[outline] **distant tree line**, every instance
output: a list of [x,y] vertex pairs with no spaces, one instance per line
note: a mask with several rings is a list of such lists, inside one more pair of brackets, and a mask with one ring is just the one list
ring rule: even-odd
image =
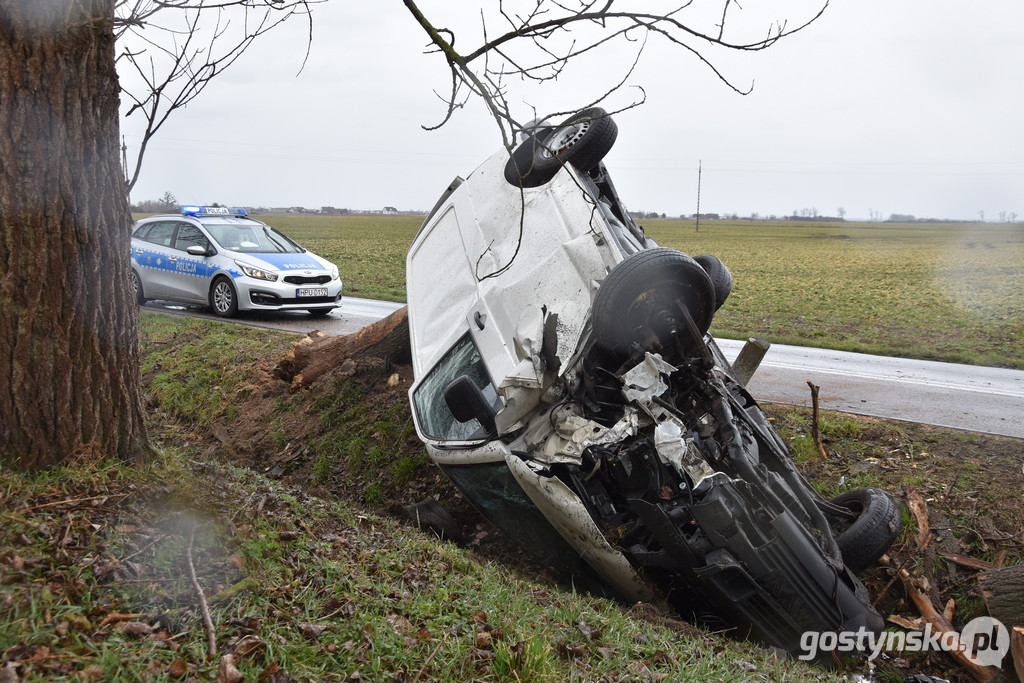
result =
[[134,213],[160,213],[177,212],[179,208],[178,202],[174,195],[170,192],[166,192],[158,199],[142,200],[130,206],[130,210]]

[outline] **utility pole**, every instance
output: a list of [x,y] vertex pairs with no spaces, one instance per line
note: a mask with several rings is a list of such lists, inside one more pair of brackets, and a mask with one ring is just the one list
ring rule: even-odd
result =
[[699,233],[700,211],[700,204],[701,182],[702,166],[702,162],[703,161],[699,160],[698,165],[698,179],[697,196],[696,219],[696,232]]

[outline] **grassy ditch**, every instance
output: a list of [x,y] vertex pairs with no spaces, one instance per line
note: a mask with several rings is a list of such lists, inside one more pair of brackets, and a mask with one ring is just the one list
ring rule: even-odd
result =
[[[834,675],[749,644],[694,629],[650,610],[576,594],[539,574],[465,506],[425,458],[412,432],[405,397],[408,369],[359,366],[324,376],[307,390],[292,395],[272,370],[295,337],[213,321],[200,321],[146,312],[142,317],[142,344],[151,435],[161,455],[145,468],[85,462],[33,477],[0,471],[0,653],[0,669],[24,680],[535,680],[829,680]],[[925,502],[934,535],[928,549],[918,547],[914,515],[892,552],[895,562],[930,580],[938,606],[953,598],[958,627],[984,610],[975,573],[949,558],[959,554],[996,567],[1021,562],[1024,442],[827,412],[821,422],[829,458],[821,460],[809,436],[809,417],[803,409],[771,407],[770,413],[810,481],[828,496],[851,486],[878,485],[905,500],[916,494]],[[428,494],[437,496],[465,525],[468,547],[460,548],[425,535],[391,515]],[[961,681],[963,673],[941,654],[888,660],[874,670],[880,680],[896,681],[920,671]],[[883,614],[917,617],[899,586],[878,566],[864,576]],[[205,627],[199,589],[206,599],[213,629]],[[849,662],[848,670],[865,670],[864,662]]]
[[[580,595],[427,535],[378,512],[402,486],[387,484],[401,471],[427,488],[438,479],[425,460],[406,461],[394,441],[407,438],[401,410],[370,399],[392,377],[370,368],[293,396],[269,371],[292,337],[223,324],[145,313],[143,339],[151,436],[160,446],[156,461],[136,469],[113,463],[82,463],[34,476],[0,471],[0,602],[3,606],[0,668],[9,680],[415,681],[428,680],[560,681],[567,680],[830,680],[832,676],[753,645],[702,632],[650,610]],[[366,487],[376,483],[378,499],[367,501]],[[264,434],[248,438],[256,423]]]

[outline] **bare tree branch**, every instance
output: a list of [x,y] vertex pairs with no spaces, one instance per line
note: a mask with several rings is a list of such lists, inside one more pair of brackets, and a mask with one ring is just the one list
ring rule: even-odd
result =
[[310,27],[302,66],[308,56],[312,38],[311,5],[325,0],[116,0],[115,34],[119,45],[118,61],[127,64],[140,85],[122,90],[123,95],[132,104],[125,116],[140,115],[144,122],[141,141],[130,168],[126,168],[128,193],[137,183],[149,142],[173,112],[186,106],[202,93],[214,78],[229,67],[261,36],[295,16],[303,16]]
[[812,1],[811,16],[791,29],[788,20],[774,20],[755,38],[746,37],[731,28],[744,8],[735,0],[717,0],[718,13],[706,9],[710,4],[686,0],[661,13],[619,10],[614,0],[534,0],[515,10],[509,0],[500,0],[489,21],[498,23],[504,32],[491,37],[486,13],[481,11],[480,43],[463,52],[455,48],[455,31],[439,28],[422,13],[415,0],[402,1],[427,35],[429,50],[442,53],[450,70],[451,90],[445,101],[448,107],[442,122],[426,128],[435,129],[450,120],[455,110],[464,106],[467,96],[481,98],[499,127],[507,148],[523,125],[513,118],[507,100],[506,82],[513,77],[540,84],[558,80],[570,64],[585,55],[620,47],[623,42],[637,44],[635,59],[619,83],[603,93],[603,98],[628,85],[629,77],[634,73],[649,37],[657,37],[695,57],[721,81],[739,94],[748,94],[753,86],[739,87],[715,65],[711,52],[729,51],[752,52],[767,49],[780,40],[802,30],[818,19],[828,6],[829,0]]

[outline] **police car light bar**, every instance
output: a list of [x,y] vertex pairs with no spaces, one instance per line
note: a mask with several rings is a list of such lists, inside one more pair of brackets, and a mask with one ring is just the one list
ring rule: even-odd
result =
[[248,214],[245,208],[207,207],[192,205],[184,205],[180,210],[183,215],[196,216],[194,217],[223,215],[230,216],[247,216]]

